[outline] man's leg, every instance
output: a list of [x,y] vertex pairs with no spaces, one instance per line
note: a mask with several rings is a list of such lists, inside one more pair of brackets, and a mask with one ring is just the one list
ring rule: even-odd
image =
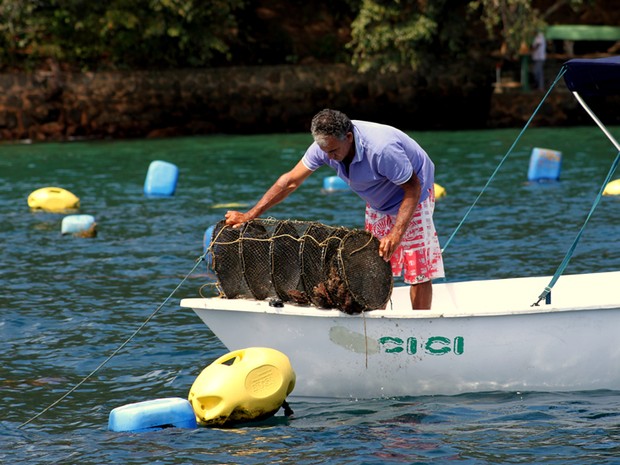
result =
[[423,310],[431,308],[432,300],[432,281],[427,281],[422,283],[416,284],[412,284],[410,287],[410,296],[413,310]]

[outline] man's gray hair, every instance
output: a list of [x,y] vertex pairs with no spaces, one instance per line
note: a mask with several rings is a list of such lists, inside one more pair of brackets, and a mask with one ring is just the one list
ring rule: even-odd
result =
[[347,133],[353,131],[353,126],[347,115],[339,111],[331,109],[323,109],[313,117],[311,124],[311,133],[315,141],[326,136],[332,136],[342,140],[345,138]]

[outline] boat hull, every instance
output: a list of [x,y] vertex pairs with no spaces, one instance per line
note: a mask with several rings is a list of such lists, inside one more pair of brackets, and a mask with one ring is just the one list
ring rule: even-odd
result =
[[471,392],[500,391],[568,391],[620,389],[620,348],[616,334],[620,324],[620,299],[610,286],[620,284],[620,272],[564,276],[553,291],[559,303],[532,307],[531,303],[548,282],[548,278],[528,278],[436,284],[433,310],[411,311],[408,301],[408,288],[395,288],[390,308],[357,315],[347,315],[339,311],[292,305],[272,308],[267,301],[216,298],[183,300],[180,306],[192,308],[229,350],[251,347],[270,347],[286,353],[298,377],[294,396],[366,398],[425,395],[452,395]]

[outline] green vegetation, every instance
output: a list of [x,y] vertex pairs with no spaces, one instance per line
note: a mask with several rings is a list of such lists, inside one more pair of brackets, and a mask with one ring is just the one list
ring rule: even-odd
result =
[[189,0],[115,0],[100,2],[85,0],[0,0],[0,57],[3,67],[32,67],[48,59],[83,69],[118,68],[197,67],[228,58],[229,44],[236,34],[236,14],[245,4],[244,0],[211,0],[204,2]]
[[258,1],[240,0],[112,0],[101,2],[86,0],[0,0],[0,69],[30,69],[53,64],[76,70],[194,68],[229,65],[293,64],[311,61],[324,63],[343,62],[351,63],[362,71],[394,71],[404,68],[418,69],[437,60],[469,60],[474,52],[487,55],[500,50],[506,57],[516,57],[530,41],[537,27],[544,24],[547,17],[561,10],[584,11],[599,2],[592,0],[361,0],[325,0],[314,2],[303,0]]
[[[485,25],[490,36],[499,36],[502,40],[503,53],[509,56],[515,56],[526,53],[529,46],[538,29],[546,27],[546,18],[562,7],[567,7],[574,11],[579,11],[584,6],[584,0],[559,0],[550,5],[543,12],[535,6],[533,0],[473,0],[470,4],[470,11],[479,13],[482,21]],[[548,2],[539,2],[543,5]],[[591,4],[594,2],[585,0]]]
[[472,48],[485,47],[481,42],[479,21],[473,16],[466,18],[468,1],[446,0],[425,1],[421,0],[364,0],[358,15],[352,24],[352,40],[347,44],[352,53],[351,62],[361,71],[371,71],[390,72],[405,68],[420,69],[441,59],[464,59]]

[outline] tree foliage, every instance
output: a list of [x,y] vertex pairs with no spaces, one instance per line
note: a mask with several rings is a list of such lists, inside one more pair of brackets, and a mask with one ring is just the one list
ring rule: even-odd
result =
[[211,0],[207,3],[196,0],[112,0],[104,2],[95,2],[88,0],[0,0],[0,58],[4,66],[15,66],[36,64],[45,59],[51,59],[89,69],[100,67],[117,68],[170,67],[205,65],[217,60],[224,61],[228,58],[229,47],[236,34],[235,12],[244,6],[245,0]]
[[566,4],[575,11],[583,6],[583,0],[558,0],[544,12],[534,7],[532,0],[472,0],[469,6],[471,12],[480,15],[490,37],[495,37],[502,41],[502,52],[509,57],[515,57],[528,52],[528,47],[539,28],[545,28],[545,17]]
[[[352,63],[362,71],[377,70],[383,72],[394,71],[406,68],[421,69],[426,64],[435,62],[437,58],[463,60],[474,46],[484,51],[485,43],[480,39],[479,26],[484,27],[496,51],[500,51],[506,58],[515,58],[526,52],[539,26],[544,28],[546,17],[566,7],[575,12],[583,9],[584,3],[592,4],[595,0],[467,0],[463,1],[451,0],[363,0],[359,13],[352,25],[352,39],[349,44],[352,55]],[[543,13],[535,6],[545,5]]]
[[479,12],[490,36],[496,36],[496,30],[500,30],[499,36],[503,39],[505,53],[510,56],[518,56],[521,51],[522,54],[534,35],[537,29],[542,23],[538,10],[532,8],[532,0],[475,0],[470,3],[471,12]]
[[422,0],[364,0],[357,18],[352,23],[352,38],[348,45],[352,53],[352,63],[361,71],[378,70],[382,72],[396,71],[404,67],[418,68],[428,60],[429,56],[439,56],[448,52],[456,54],[463,51],[464,25],[461,17],[453,10],[464,2],[441,0],[430,1]]
[[[85,70],[104,69],[151,69],[216,66],[230,64],[266,64],[350,61],[358,70],[388,72],[408,68],[421,70],[439,60],[457,60],[465,62],[477,53],[490,53],[490,47],[499,50],[502,44],[506,56],[517,56],[523,44],[529,44],[537,26],[541,25],[547,15],[567,6],[574,10],[596,0],[401,0],[323,0],[309,3],[305,0],[208,0],[107,0],[103,2],[88,0],[0,0],[0,69],[37,67],[49,59],[68,67]],[[533,6],[545,4],[544,15]]]

